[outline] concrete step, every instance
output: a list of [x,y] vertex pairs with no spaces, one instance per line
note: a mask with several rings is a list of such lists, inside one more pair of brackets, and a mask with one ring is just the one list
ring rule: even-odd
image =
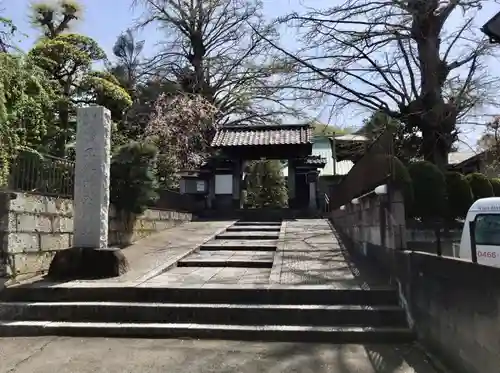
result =
[[223,267],[256,268],[272,268],[274,257],[274,253],[258,251],[246,251],[242,252],[230,251],[200,251],[189,256],[181,260],[177,263],[177,267]]
[[254,305],[236,304],[154,303],[98,302],[9,302],[0,304],[0,320],[7,321],[42,321],[49,320],[57,322],[122,322],[145,323],[185,323],[216,324],[274,325],[278,324],[293,325],[328,326],[403,327],[407,326],[406,315],[399,306],[324,305]]
[[236,222],[233,226],[275,226],[279,227],[283,224],[282,223],[281,221],[247,221],[241,220]]
[[239,258],[187,258],[178,262],[177,265],[179,267],[227,267],[250,268],[272,268],[273,263],[273,259],[255,259],[247,258],[249,259]]
[[308,326],[270,325],[240,325],[181,323],[176,324],[146,323],[98,323],[76,322],[29,321],[13,322],[0,322],[0,336],[29,336],[52,335],[83,337],[125,337],[148,338],[182,338],[271,341],[303,342],[342,343],[388,343],[393,344],[413,342],[414,334],[407,328],[377,328],[355,327],[328,327]]
[[236,251],[241,252],[249,251],[270,252],[274,252],[277,248],[275,244],[258,244],[246,243],[245,245],[241,245],[236,242],[234,245],[229,243],[225,244],[218,244],[217,240],[215,240],[203,245],[198,249],[201,251]]
[[279,238],[279,232],[224,232],[216,236],[216,239],[222,239],[226,240],[230,239],[247,240],[275,240]]
[[240,225],[236,226],[227,227],[226,232],[280,232],[281,227],[279,226],[254,225]]
[[317,285],[295,285],[291,286],[281,285],[265,286],[261,287],[238,285],[225,285],[183,287],[123,287],[118,284],[114,286],[100,287],[83,285],[67,287],[48,286],[30,287],[19,286],[7,288],[0,292],[0,302],[61,302],[65,301],[80,302],[97,302],[101,301],[114,302],[155,302],[160,303],[168,301],[174,303],[228,303],[251,304],[283,304],[350,305],[399,305],[398,293],[395,289],[386,287],[369,290],[354,288],[345,288]]

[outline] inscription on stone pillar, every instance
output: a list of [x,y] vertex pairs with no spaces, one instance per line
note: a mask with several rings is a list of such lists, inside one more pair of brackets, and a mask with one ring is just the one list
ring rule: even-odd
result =
[[79,108],[77,114],[76,153],[74,199],[74,235],[73,246],[83,248],[106,248],[108,244],[108,221],[109,199],[111,144],[111,115],[108,109],[98,106],[93,106],[84,108]]

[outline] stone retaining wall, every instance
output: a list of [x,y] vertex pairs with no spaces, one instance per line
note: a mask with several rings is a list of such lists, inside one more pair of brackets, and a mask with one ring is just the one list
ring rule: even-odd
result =
[[[71,247],[73,235],[73,200],[20,193],[0,193],[0,234],[2,238],[0,250],[0,277],[5,276],[12,278],[25,278],[44,273],[47,270],[55,251]],[[134,218],[128,223],[111,208],[110,212],[109,233],[109,246],[125,246],[151,234],[191,220],[191,214],[187,213],[165,210],[146,210],[144,214]]]

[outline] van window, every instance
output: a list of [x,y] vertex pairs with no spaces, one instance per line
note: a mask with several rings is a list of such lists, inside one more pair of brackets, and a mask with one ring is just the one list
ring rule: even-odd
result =
[[476,245],[493,245],[500,246],[500,214],[481,214],[476,217],[475,232]]

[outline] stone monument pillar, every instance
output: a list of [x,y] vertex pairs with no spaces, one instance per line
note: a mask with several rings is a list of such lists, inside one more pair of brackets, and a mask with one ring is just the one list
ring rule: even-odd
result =
[[120,249],[108,249],[108,216],[110,192],[111,124],[110,111],[104,107],[96,106],[79,108],[77,114],[76,152],[74,191],[74,230],[73,247],[66,250],[58,251],[54,257],[49,268],[48,276],[60,280],[79,279],[91,279],[115,277],[124,273],[128,268],[127,260]]
[[74,200],[74,233],[73,246],[83,248],[108,248],[108,221],[109,199],[111,144],[111,115],[108,109],[98,106],[77,109],[77,118],[76,149]]

